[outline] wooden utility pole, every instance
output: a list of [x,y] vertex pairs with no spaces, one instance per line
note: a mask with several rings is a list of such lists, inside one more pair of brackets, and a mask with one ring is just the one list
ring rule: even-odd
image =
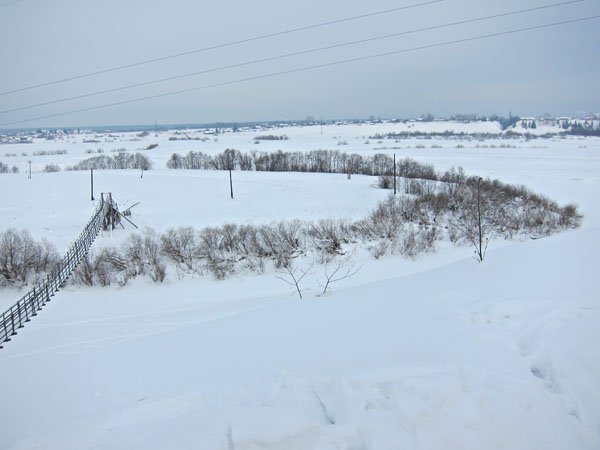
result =
[[480,183],[482,179],[480,176],[477,180],[477,213],[478,235],[478,242],[477,255],[479,258],[480,262],[482,262],[484,258],[483,241],[482,219],[481,214],[480,190]]
[[231,199],[234,199],[233,189],[232,182],[232,171],[233,170],[229,169],[230,187]]
[[93,190],[94,190],[93,183],[93,168],[90,169],[90,173],[91,179],[90,177],[91,185],[91,201],[94,201],[94,197]]
[[394,194],[395,196],[397,192],[396,185],[396,156],[394,153],[393,164],[394,164],[393,171],[393,180],[394,190]]

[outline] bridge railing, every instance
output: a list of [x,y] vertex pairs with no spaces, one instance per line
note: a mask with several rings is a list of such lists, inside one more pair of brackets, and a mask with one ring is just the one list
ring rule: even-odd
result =
[[47,275],[28,292],[13,306],[1,315],[0,322],[0,349],[3,342],[10,341],[11,336],[16,335],[18,329],[23,327],[25,323],[30,321],[37,313],[50,299],[54,294],[64,283],[89,250],[102,227],[103,221],[111,205],[109,201],[102,196],[92,216],[77,239],[68,251],[58,263],[52,272]]

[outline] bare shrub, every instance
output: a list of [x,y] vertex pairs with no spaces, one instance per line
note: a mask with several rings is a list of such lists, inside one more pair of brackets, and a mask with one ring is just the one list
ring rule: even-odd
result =
[[36,242],[27,230],[18,231],[14,229],[9,229],[0,234],[0,285],[4,286],[13,285],[24,285],[45,273],[49,272],[55,267],[59,260],[59,256],[54,246],[44,239],[40,242]]
[[161,247],[161,242],[160,238],[156,232],[150,229],[145,229],[142,236],[137,234],[133,234],[127,243],[124,244],[123,255],[126,265],[125,271],[129,278],[135,277],[139,275],[148,275],[155,282],[163,282],[166,275],[166,267],[162,260],[160,253]]
[[392,194],[386,200],[381,202],[371,213],[368,218],[363,220],[359,226],[364,237],[369,238],[380,238],[395,239],[403,228],[403,222],[397,202]]
[[94,264],[88,252],[82,259],[80,263],[73,272],[72,282],[79,285],[93,286],[95,283]]
[[129,278],[125,270],[126,266],[125,261],[121,258],[116,249],[104,249],[96,254],[91,253],[86,255],[74,271],[71,281],[76,284],[91,286],[97,285],[106,286],[116,283],[122,286],[126,284]]
[[176,229],[170,229],[160,237],[161,243],[161,252],[173,261],[180,267],[184,268],[188,271],[193,271],[195,266],[197,247],[194,231],[192,227],[180,227]]
[[57,164],[46,164],[43,170],[43,172],[48,173],[53,173],[60,172],[61,170],[60,166]]
[[132,278],[137,276],[146,274],[146,256],[144,250],[144,245],[142,236],[134,232],[129,238],[127,242],[123,244],[122,249],[123,256],[125,263],[124,269],[127,273],[128,277]]
[[435,242],[439,235],[437,227],[419,227],[418,229],[410,228],[403,236],[399,249],[401,254],[408,257],[414,257],[418,254],[434,250]]
[[235,264],[227,253],[227,245],[223,246],[224,240],[224,236],[223,229],[216,227],[209,227],[200,231],[198,235],[199,240],[197,253],[200,258],[204,259],[205,263],[205,269],[217,279],[223,279],[234,272],[234,268]]
[[277,224],[267,225],[263,225],[252,230],[248,237],[248,244],[255,256],[262,257],[272,258],[277,268],[285,267],[293,259],[304,250],[304,228],[301,222],[296,221],[290,222],[281,222]]
[[162,260],[160,253],[160,242],[159,237],[153,230],[145,229],[143,235],[135,233],[119,248],[105,248],[94,255],[86,255],[75,271],[73,282],[90,286],[94,285],[107,286],[113,284],[124,286],[129,280],[145,274],[156,283],[164,282],[166,275],[166,266]]
[[310,224],[308,230],[308,234],[315,248],[328,254],[333,255],[342,253],[342,243],[347,242],[347,238],[343,234],[344,230],[340,223],[333,220],[321,220],[316,223]]
[[279,222],[276,226],[277,232],[283,251],[287,253],[294,253],[302,248],[303,226],[302,222],[296,220],[286,222]]
[[373,244],[368,247],[368,249],[372,256],[376,259],[378,259],[384,256],[389,253],[390,247],[390,241],[386,240],[379,240]]
[[123,287],[128,282],[131,277],[130,272],[127,271],[127,260],[114,248],[105,248],[99,252],[94,260],[94,278],[99,285],[106,286],[116,283]]
[[393,176],[387,175],[380,175],[378,178],[377,187],[381,189],[392,189],[394,185],[394,181]]
[[568,228],[574,228],[579,226],[581,222],[583,217],[578,211],[576,205],[572,204],[569,204],[561,208],[559,212],[560,216],[559,223],[561,227]]

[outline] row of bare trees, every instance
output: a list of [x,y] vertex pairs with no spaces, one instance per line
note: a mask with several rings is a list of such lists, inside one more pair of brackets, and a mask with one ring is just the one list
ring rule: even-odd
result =
[[438,175],[431,165],[420,163],[409,158],[398,161],[394,173],[394,160],[392,156],[384,154],[377,154],[370,156],[351,154],[335,150],[315,150],[307,152],[265,152],[253,151],[249,153],[244,153],[234,149],[227,149],[223,152],[213,155],[191,151],[185,155],[174,153],[167,162],[167,168],[174,169],[219,170],[230,170],[284,172],[343,173],[347,173],[349,169],[353,174],[390,176],[394,174],[407,178],[419,178],[433,180],[438,180]]
[[75,171],[82,170],[88,170],[92,169],[97,170],[124,169],[133,169],[150,170],[152,167],[152,162],[147,156],[140,153],[131,154],[120,152],[113,156],[101,155],[85,159],[71,166],[67,166],[64,170],[71,170]]

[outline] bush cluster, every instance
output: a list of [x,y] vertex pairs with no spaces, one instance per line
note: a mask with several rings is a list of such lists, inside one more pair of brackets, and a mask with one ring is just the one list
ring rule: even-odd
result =
[[46,164],[43,170],[43,172],[47,173],[51,173],[60,172],[61,169],[59,165],[57,164]]
[[257,140],[287,140],[290,138],[286,135],[259,135],[254,138],[255,142]]
[[68,166],[64,169],[73,171],[94,169],[95,170],[118,169],[138,169],[149,170],[153,167],[150,159],[141,153],[129,154],[121,152],[113,156],[100,155],[83,160],[72,166]]
[[106,248],[93,255],[86,255],[73,273],[73,280],[76,284],[108,286],[115,283],[123,286],[130,280],[139,276],[148,276],[155,282],[164,282],[166,275],[166,267],[160,252],[160,242],[156,233],[151,230],[146,230],[143,235],[133,234],[128,241],[119,248]]
[[0,286],[21,286],[33,281],[35,282],[45,274],[53,270],[56,266],[59,260],[59,256],[54,246],[44,239],[40,242],[35,241],[27,230],[19,231],[12,228],[0,233]]
[[196,230],[190,227],[171,228],[161,235],[147,229],[143,235],[135,235],[120,248],[104,249],[91,258],[86,258],[76,271],[75,282],[91,285],[126,284],[128,280],[144,274],[156,282],[162,282],[166,276],[166,268],[170,265],[174,267],[179,277],[188,274],[212,275],[215,279],[223,279],[239,271],[263,272],[268,262],[276,268],[288,268],[299,255],[313,254],[321,264],[345,253],[349,244],[363,244],[376,259],[388,254],[399,254],[410,257],[433,250],[437,241],[445,236],[455,243],[472,242],[479,225],[475,202],[478,195],[485,236],[512,238],[520,236],[543,236],[561,229],[579,226],[581,218],[574,205],[559,207],[556,203],[521,186],[512,186],[495,181],[467,177],[460,171],[451,170],[444,174],[445,182],[419,179],[407,179],[406,189],[410,191],[410,195],[390,196],[382,202],[364,219],[352,222],[345,220],[322,220],[314,223],[298,221],[284,222],[266,225],[244,225],[228,224]]
[[[490,233],[503,238],[514,238],[520,235],[529,236],[545,236],[562,229],[578,227],[582,218],[575,205],[570,204],[562,207],[555,202],[542,195],[534,193],[524,186],[516,186],[503,183],[498,180],[482,179],[478,177],[467,177],[461,169],[452,169],[442,174],[439,181],[416,179],[400,179],[398,189],[409,196],[399,196],[396,200],[396,211],[400,211],[404,220],[430,225],[442,225],[456,230],[458,224],[464,225],[476,215],[475,210],[478,196],[482,222]],[[380,181],[379,186],[385,185],[388,189],[392,181]]]
[[18,173],[19,171],[18,167],[14,165],[13,164],[12,168],[10,167],[6,164],[2,162],[0,162],[0,174],[11,173]]
[[92,256],[86,257],[75,272],[74,282],[89,285],[125,284],[131,279],[141,275],[147,275],[155,282],[161,282],[165,279],[167,261],[173,265],[179,276],[195,273],[203,275],[209,274],[218,279],[223,279],[239,270],[263,271],[267,260],[272,261],[276,267],[283,267],[289,264],[291,260],[306,250],[303,234],[304,228],[300,222],[293,221],[260,226],[227,224],[219,227],[210,227],[197,231],[190,227],[182,227],[171,229],[160,235],[149,229],[145,230],[143,235],[134,234],[133,238],[119,248],[106,248]]
[[58,155],[63,155],[68,154],[68,150],[61,150],[45,151],[41,150],[43,151],[38,151],[32,152],[33,156],[42,156],[51,155],[49,156]]

